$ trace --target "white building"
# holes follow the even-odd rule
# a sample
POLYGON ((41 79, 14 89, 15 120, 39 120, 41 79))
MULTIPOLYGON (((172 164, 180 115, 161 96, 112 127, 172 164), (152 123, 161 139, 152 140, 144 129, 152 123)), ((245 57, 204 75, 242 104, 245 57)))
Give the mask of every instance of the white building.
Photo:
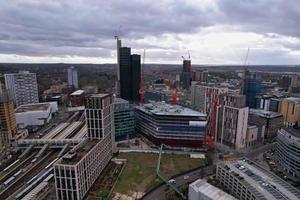
POLYGON ((225 190, 235 197, 241 200, 251 200, 262 199, 269 200, 280 199, 293 200, 300 199, 300 191, 293 187, 283 180, 266 169, 249 160, 234 160, 236 161, 224 162, 220 162, 217 166, 216 177, 219 182, 225 190))
POLYGON ((114 126, 113 107, 113 96, 110 94, 96 94, 86 97, 85 101, 86 113, 86 122, 88 129, 88 138, 84 141, 76 146, 68 153, 55 163, 54 168, 56 192, 58 200, 78 200, 83 199, 90 188, 108 163, 112 157, 113 149, 114 126))
POLYGON ((206 180, 200 179, 197 180, 189 185, 188 194, 188 199, 191 200, 235 200, 237 199, 230 195, 216 187, 206 182, 206 180))
POLYGON ((15 103, 17 107, 18 106, 25 104, 38 103, 39 101, 38 94, 38 90, 36 74, 35 73, 31 73, 27 71, 20 71, 19 73, 5 74, 5 83, 6 87, 11 93, 15 103))
POLYGON ((79 88, 78 79, 78 74, 76 69, 72 66, 67 70, 68 72, 68 83, 69 85, 74 86, 75 89, 78 89, 79 88))
POLYGON ((58 111, 58 109, 57 102, 48 102, 46 103, 42 103, 30 104, 22 105, 16 108, 16 118, 17 126, 20 128, 25 128, 29 126, 42 126, 48 122, 52 119, 52 114, 58 111))

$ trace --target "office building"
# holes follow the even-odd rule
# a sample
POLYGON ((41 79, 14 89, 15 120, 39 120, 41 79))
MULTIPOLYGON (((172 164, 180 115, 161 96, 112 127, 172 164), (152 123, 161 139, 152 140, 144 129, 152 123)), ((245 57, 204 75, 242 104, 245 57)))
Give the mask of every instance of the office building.
POLYGON ((133 137, 135 132, 135 123, 133 109, 130 105, 129 102, 120 98, 116 98, 116 99, 114 103, 114 113, 115 133, 115 138, 118 142, 120 140, 129 139, 133 137))
POLYGON ((78 79, 78 73, 76 69, 72 66, 67 69, 68 77, 68 84, 69 86, 73 86, 75 88, 73 89, 77 89, 79 88, 78 79))
POLYGON ((263 136, 261 136, 259 135, 258 126, 254 124, 250 124, 249 122, 247 129, 245 141, 245 149, 252 149, 263 143, 263 136))
POLYGON ((250 109, 249 112, 249 123, 257 125, 259 132, 258 130, 259 137, 263 137, 265 139, 273 139, 276 137, 277 133, 278 130, 283 127, 283 116, 281 113, 268 111, 259 109, 250 109))
POLYGON ((123 99, 130 101, 132 100, 132 92, 131 81, 132 83, 131 74, 131 49, 127 47, 121 47, 119 51, 120 51, 120 97, 123 99))
POLYGON ((292 97, 287 97, 289 98, 284 98, 280 103, 280 113, 282 113, 284 118, 284 125, 290 127, 299 127, 300 125, 300 98, 292 97))
POLYGON ((70 94, 70 106, 73 107, 84 106, 85 92, 84 90, 76 90, 76 91, 70 94))
POLYGON ((88 137, 93 139, 97 139, 101 140, 103 138, 107 135, 112 135, 113 132, 114 134, 114 113, 113 104, 114 100, 112 95, 104 94, 94 94, 87 96, 85 99, 85 112, 86 116, 87 132, 88 137))
POLYGON ((153 143, 157 145, 164 144, 175 147, 183 147, 204 148, 204 141, 206 130, 206 114, 183 107, 176 105, 172 105, 161 102, 154 102, 156 103, 145 104, 142 106, 138 106, 135 108, 136 128, 137 133, 142 135, 153 143))
POLYGON ((299 183, 300 181, 300 132, 292 128, 284 128, 286 129, 282 129, 278 130, 277 139, 277 143, 275 149, 275 157, 277 160, 278 165, 280 165, 284 171, 285 171, 292 176, 291 179, 294 180, 299 183))
POLYGON ((152 101, 159 102, 164 101, 168 103, 171 102, 172 98, 172 95, 167 93, 166 91, 147 90, 144 95, 145 99, 144 102, 146 103, 150 103, 152 101))
POLYGON ((127 47, 121 47, 119 51, 120 53, 120 96, 121 98, 135 103, 139 102, 140 98, 139 89, 140 91, 141 77, 141 60, 140 55, 135 54, 131 55, 131 49, 127 47))
POLYGON ((16 120, 16 119, 13 100, 11 95, 7 91, 4 91, 0 92, 0 148, 4 145, 5 145, 9 144, 14 137, 17 131, 16 120))
POLYGON ((41 127, 47 124, 52 118, 54 113, 58 112, 58 107, 57 102, 45 102, 47 103, 28 104, 17 107, 15 111, 16 113, 16 119, 17 127, 20 128, 29 128, 29 127, 33 128, 37 127, 41 127))
POLYGON ((5 82, 6 88, 12 95, 14 101, 17 107, 24 104, 38 103, 39 102, 38 91, 36 75, 35 73, 31 73, 27 71, 20 71, 19 73, 5 74, 5 82))
POLYGON ((199 179, 193 182, 194 183, 189 184, 188 193, 188 199, 191 200, 235 200, 237 199, 227 193, 216 187, 208 183, 206 182, 208 181, 201 179, 199 179))
POLYGON ((208 81, 208 71, 198 70, 200 69, 196 69, 192 70, 192 81, 194 81, 202 83, 207 83, 208 81))
POLYGON ((264 95, 262 96, 260 96, 256 98, 256 108, 259 109, 265 110, 267 111, 278 112, 279 110, 280 99, 275 97, 264 95))
POLYGON ((226 87, 215 86, 201 85, 192 85, 191 90, 191 101, 192 107, 201 112, 203 112, 207 114, 210 114, 212 110, 211 111, 213 103, 219 98, 220 94, 223 94, 228 92, 228 88, 226 87))
POLYGON ((131 89, 132 94, 131 94, 133 103, 134 102, 139 102, 140 100, 140 93, 139 93, 141 81, 141 56, 136 54, 132 54, 134 55, 131 55, 131 83, 132 91, 131 89))
POLYGON ((57 200, 80 200, 85 198, 85 196, 95 181, 106 166, 112 157, 113 149, 114 126, 113 111, 113 96, 109 94, 95 94, 87 97, 85 102, 86 110, 86 122, 88 130, 87 139, 80 143, 72 149, 54 164, 54 169, 56 192, 57 200))
POLYGON ((247 143, 246 140, 247 136, 248 120, 248 116, 249 108, 245 106, 245 95, 222 94, 220 100, 220 106, 218 107, 217 134, 217 142, 223 145, 228 146, 237 150, 241 150, 247 147, 247 143))
POLYGON ((185 60, 184 58, 183 63, 183 69, 181 77, 182 87, 185 89, 190 89, 191 83, 191 60, 185 60))
POLYGON ((228 191, 231 195, 241 200, 246 200, 263 199, 270 200, 279 199, 294 200, 300 198, 300 194, 299 190, 298 190, 269 171, 253 162, 248 160, 234 160, 236 161, 222 162, 217 165, 216 177, 219 182, 224 190, 228 191))
POLYGON ((120 40, 118 36, 115 36, 117 47, 117 76, 116 89, 116 93, 119 98, 120 94, 120 49, 122 45, 122 43, 121 38, 120 40))
POLYGON ((256 74, 254 73, 250 73, 248 72, 245 80, 244 87, 244 93, 242 94, 246 95, 246 106, 250 107, 251 108, 256 108, 256 97, 260 95, 261 95, 261 81, 260 77, 256 74))

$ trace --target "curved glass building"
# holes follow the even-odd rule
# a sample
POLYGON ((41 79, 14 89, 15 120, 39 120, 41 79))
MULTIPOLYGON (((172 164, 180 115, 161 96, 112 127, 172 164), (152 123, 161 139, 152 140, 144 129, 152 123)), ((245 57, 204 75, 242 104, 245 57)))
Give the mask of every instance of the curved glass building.
POLYGON ((137 106, 135 109, 136 127, 137 133, 142 135, 148 139, 153 143, 157 145, 164 144, 175 147, 183 147, 204 148, 204 141, 206 130, 207 118, 206 114, 176 105, 172 105, 161 102, 157 102, 155 103, 145 104, 142 106, 137 106))
POLYGON ((295 177, 295 178, 300 179, 300 132, 296 131, 297 130, 290 128, 286 128, 288 129, 280 129, 278 132, 277 137, 277 141, 276 156, 279 162, 279 163, 283 168, 285 170, 290 174, 295 177))

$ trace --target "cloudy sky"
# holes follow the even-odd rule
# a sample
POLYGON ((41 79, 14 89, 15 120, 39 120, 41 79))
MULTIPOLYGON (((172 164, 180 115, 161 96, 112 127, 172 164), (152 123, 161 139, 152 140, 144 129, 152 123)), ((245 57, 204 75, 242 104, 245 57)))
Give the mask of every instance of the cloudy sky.
POLYGON ((248 64, 300 64, 300 0, 294 0, 50 0, 0 0, 0 62, 56 62, 79 63, 116 63, 115 41, 114 37, 121 25, 119 34, 123 41, 123 45, 132 47, 132 52, 141 54, 146 48, 146 63, 172 63, 177 64, 181 63, 181 56, 187 56, 190 51, 192 63, 203 64, 243 64, 248 47, 250 50, 248 64))

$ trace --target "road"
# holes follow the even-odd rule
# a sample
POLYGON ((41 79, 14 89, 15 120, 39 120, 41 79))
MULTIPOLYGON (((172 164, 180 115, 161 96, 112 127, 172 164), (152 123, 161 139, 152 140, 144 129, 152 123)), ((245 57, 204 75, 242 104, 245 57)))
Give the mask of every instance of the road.
MULTIPOLYGON (((179 176, 175 178, 174 178, 176 182, 179 186, 190 183, 200 178, 214 174, 213 173, 214 167, 212 166, 207 166, 209 167, 202 168, 179 176), (189 176, 189 178, 185 180, 184 179, 185 176, 189 176)), ((169 187, 165 184, 164 184, 152 191, 146 194, 142 197, 142 200, 154 200, 152 199, 159 200, 164 200, 165 198, 166 191, 169 187)), ((246 157, 250 159, 254 159, 261 154, 269 150, 274 147, 275 143, 270 143, 272 144, 267 144, 249 152, 244 154, 235 154, 236 157, 246 157)))
MULTIPOLYGON (((182 175, 173 178, 176 182, 177 185, 180 186, 194 181, 200 178, 211 175, 214 173, 214 166, 207 166, 209 167, 204 167, 182 175), (189 176, 189 178, 188 179, 184 179, 185 176, 189 176)), ((145 200, 154 200, 152 199, 159 200, 164 200, 165 198, 166 191, 168 188, 168 187, 165 183, 154 190, 146 194, 140 199, 145 200)))

